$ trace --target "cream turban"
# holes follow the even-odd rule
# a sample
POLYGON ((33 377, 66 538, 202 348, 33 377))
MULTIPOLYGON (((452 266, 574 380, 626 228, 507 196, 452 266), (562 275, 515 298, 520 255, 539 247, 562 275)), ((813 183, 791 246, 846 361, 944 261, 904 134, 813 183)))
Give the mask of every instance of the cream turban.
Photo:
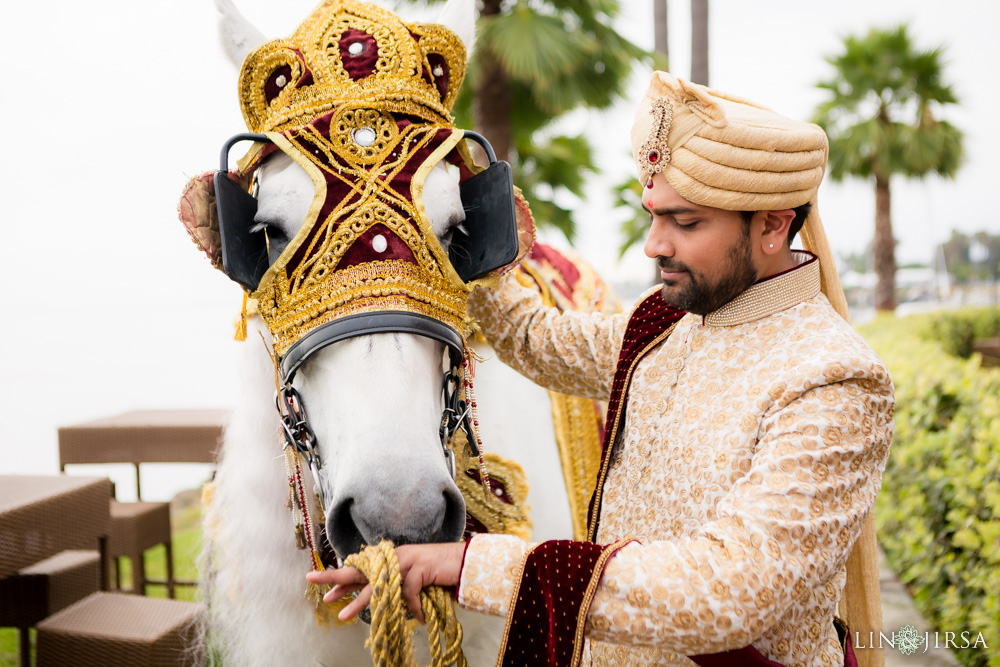
MULTIPOLYGON (((754 103, 692 83, 682 81, 665 72, 654 72, 649 88, 638 106, 631 134, 633 154, 640 182, 645 184, 654 173, 661 173, 682 198, 698 205, 737 211, 782 210, 812 202, 813 206, 800 233, 804 247, 819 257, 822 289, 836 310, 848 320, 848 309, 816 205, 816 195, 824 173, 829 145, 824 131, 816 125, 790 119, 754 103)), ((854 632, 881 632, 881 610, 874 526, 869 516, 848 561, 847 582, 839 611, 854 632)), ((882 664, 882 653, 867 649, 858 653, 859 664, 870 667, 882 664)))
POLYGON ((827 136, 819 126, 787 118, 752 102, 675 78, 669 73, 656 71, 637 109, 631 135, 633 153, 640 182, 644 184, 655 173, 662 173, 671 185, 684 199, 699 205, 735 211, 782 210, 813 202, 813 207, 800 233, 804 247, 819 257, 823 291, 840 314, 848 319, 848 311, 816 205, 816 195, 824 173, 828 150, 827 136))

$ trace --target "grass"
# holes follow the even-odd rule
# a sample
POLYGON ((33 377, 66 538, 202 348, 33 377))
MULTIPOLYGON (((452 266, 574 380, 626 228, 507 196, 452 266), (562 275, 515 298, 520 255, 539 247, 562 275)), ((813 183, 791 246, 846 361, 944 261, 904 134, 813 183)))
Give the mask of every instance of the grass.
MULTIPOLYGON (((193 581, 197 579, 196 563, 201 544, 200 501, 200 491, 191 491, 179 495, 171 505, 171 517, 175 579, 193 581)), ((18 631, 14 628, 0 628, 0 667, 16 667, 20 664, 18 656, 18 631)), ((166 559, 165 546, 161 545, 145 551, 144 559, 147 579, 166 579, 166 559)), ((175 586, 175 597, 180 600, 192 601, 197 599, 198 591, 194 586, 175 586)), ((128 559, 121 559, 121 576, 123 587, 127 589, 131 587, 131 565, 128 559)), ((158 598, 167 598, 166 585, 146 585, 147 595, 158 598)), ((31 630, 31 640, 33 649, 35 631, 31 630)))

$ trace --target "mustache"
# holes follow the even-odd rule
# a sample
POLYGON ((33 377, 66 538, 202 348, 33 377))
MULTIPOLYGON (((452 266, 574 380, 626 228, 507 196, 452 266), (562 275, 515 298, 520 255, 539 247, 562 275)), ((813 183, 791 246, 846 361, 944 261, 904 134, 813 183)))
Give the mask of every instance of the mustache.
POLYGON ((690 272, 687 266, 682 263, 676 262, 665 257, 659 256, 656 260, 657 267, 662 271, 673 272, 690 272))

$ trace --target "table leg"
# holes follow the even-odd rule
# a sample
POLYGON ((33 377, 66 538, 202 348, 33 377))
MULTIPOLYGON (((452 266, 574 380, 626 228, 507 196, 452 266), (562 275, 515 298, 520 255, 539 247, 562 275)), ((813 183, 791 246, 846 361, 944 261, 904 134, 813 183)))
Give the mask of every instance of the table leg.
POLYGON ((146 582, 144 560, 144 554, 142 550, 138 550, 138 553, 131 556, 132 565, 133 593, 140 595, 146 595, 146 590, 145 588, 146 582))
POLYGON ((20 663, 21 667, 31 667, 30 642, 30 629, 26 627, 22 628, 18 628, 20 651, 20 663))
POLYGON ((109 556, 108 539, 106 536, 101 536, 99 540, 100 566, 100 587, 101 591, 110 591, 110 574, 111 560, 109 556))
POLYGON ((175 591, 174 568, 172 548, 172 541, 166 541, 166 573, 168 598, 173 599, 175 598, 175 591))

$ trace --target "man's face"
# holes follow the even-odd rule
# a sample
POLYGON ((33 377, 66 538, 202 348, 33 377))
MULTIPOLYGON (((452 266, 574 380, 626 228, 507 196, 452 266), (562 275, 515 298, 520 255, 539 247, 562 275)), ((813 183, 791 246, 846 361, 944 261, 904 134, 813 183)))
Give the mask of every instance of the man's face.
POLYGON ((759 276, 753 259, 750 226, 743 222, 740 213, 696 205, 682 198, 659 173, 653 180, 653 187, 644 189, 643 203, 650 215, 650 227, 644 249, 646 255, 657 260, 663 282, 662 293, 665 300, 672 305, 692 313, 703 315, 713 312, 731 300, 755 282, 759 276))

